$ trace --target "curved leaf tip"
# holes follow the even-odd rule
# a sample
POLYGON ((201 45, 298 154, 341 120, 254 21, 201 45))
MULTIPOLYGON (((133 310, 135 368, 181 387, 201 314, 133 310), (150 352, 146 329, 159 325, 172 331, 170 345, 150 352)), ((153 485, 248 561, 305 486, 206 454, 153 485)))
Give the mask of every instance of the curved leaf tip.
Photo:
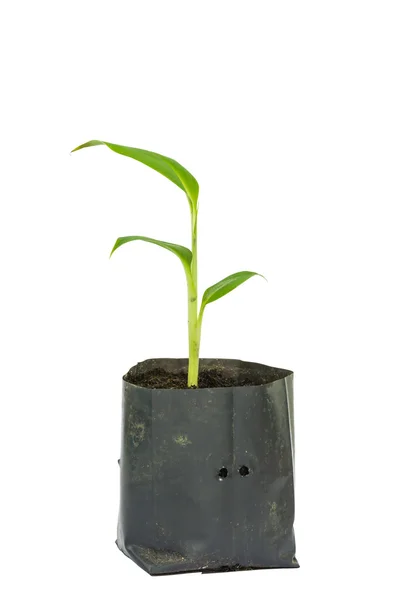
POLYGON ((71 149, 71 153, 72 153, 81 149, 88 147, 99 145, 103 145, 104 143, 104 142, 97 140, 92 140, 90 141, 78 146, 72 150, 71 149))

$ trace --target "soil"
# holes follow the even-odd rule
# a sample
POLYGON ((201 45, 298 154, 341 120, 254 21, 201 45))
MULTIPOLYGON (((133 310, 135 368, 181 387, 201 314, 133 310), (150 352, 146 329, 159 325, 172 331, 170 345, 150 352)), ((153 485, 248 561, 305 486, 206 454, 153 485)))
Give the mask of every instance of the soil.
MULTIPOLYGON (((198 388, 217 388, 260 385, 270 383, 281 377, 276 375, 275 369, 271 368, 269 372, 262 375, 253 371, 244 372, 242 368, 236 373, 231 369, 224 369, 220 367, 207 367, 205 368, 200 368, 198 388)), ((132 367, 123 379, 129 383, 143 387, 155 389, 187 389, 187 372, 170 372, 162 368, 156 367, 147 371, 138 373, 135 367, 132 367)))

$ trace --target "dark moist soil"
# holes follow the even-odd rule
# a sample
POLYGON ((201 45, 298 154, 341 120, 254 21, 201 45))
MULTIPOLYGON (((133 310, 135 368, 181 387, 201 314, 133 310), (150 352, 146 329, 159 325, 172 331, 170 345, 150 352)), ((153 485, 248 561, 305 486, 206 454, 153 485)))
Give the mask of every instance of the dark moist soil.
MULTIPOLYGON (((220 368, 199 369, 199 388, 214 388, 243 386, 262 385, 273 381, 277 378, 272 374, 268 377, 261 377, 257 374, 249 372, 248 375, 242 373, 240 377, 233 376, 220 368)), ((172 373, 160 368, 155 368, 145 373, 134 373, 134 367, 125 375, 124 380, 133 384, 148 388, 157 389, 187 389, 187 373, 172 373)))

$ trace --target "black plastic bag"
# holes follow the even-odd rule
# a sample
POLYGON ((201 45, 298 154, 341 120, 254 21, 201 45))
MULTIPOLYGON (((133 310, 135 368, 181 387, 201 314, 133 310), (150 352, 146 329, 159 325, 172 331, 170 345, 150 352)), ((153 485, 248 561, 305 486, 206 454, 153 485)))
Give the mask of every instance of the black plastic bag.
MULTIPOLYGON (((237 387, 196 389, 148 389, 124 381, 121 467, 121 491, 117 546, 130 558, 152 575, 198 571, 202 572, 247 569, 297 567, 293 527, 294 505, 293 373, 286 370, 232 360, 202 359, 201 367, 212 365, 235 374, 238 383, 237 387), (272 381, 252 386, 240 386, 241 378, 250 373, 254 381, 272 381)), ((157 366, 173 373, 187 369, 187 359, 154 359, 138 364, 133 370, 138 374, 157 366)))

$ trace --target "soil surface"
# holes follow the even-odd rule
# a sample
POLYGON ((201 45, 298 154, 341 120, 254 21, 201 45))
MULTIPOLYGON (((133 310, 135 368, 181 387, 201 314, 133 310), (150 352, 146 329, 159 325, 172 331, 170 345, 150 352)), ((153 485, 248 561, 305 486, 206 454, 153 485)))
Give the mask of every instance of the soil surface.
MULTIPOLYGON (((220 367, 207 367, 205 368, 200 368, 198 388, 216 388, 260 385, 272 382, 280 378, 275 371, 272 367, 269 372, 262 375, 256 372, 241 370, 237 373, 232 372, 232 369, 224 369, 220 367)), ((124 380, 130 383, 143 387, 155 389, 187 389, 187 372, 169 372, 162 368, 154 368, 145 372, 138 373, 135 367, 132 367, 129 372, 125 375, 124 380)))

